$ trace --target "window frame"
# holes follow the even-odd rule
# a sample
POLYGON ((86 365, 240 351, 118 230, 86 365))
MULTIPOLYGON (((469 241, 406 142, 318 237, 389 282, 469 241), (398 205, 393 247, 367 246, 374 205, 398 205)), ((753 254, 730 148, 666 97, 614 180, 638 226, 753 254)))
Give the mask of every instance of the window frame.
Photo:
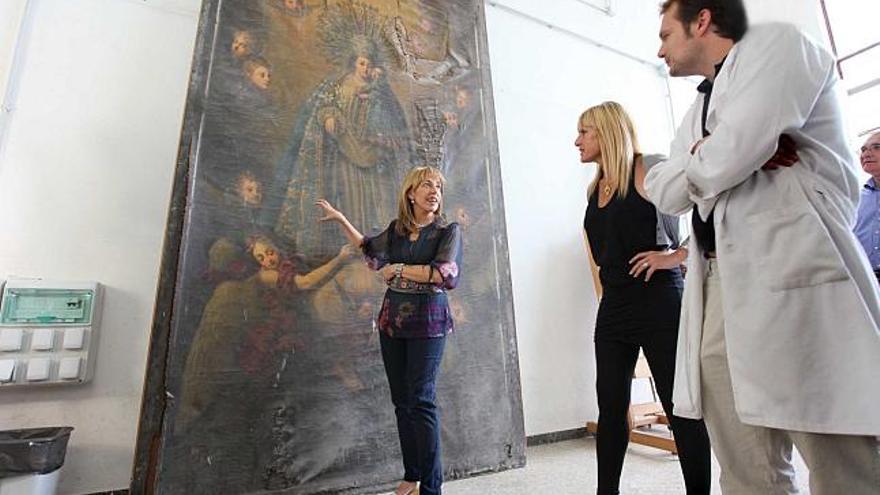
MULTIPOLYGON (((841 56, 838 50, 834 35, 835 29, 829 16, 826 4, 826 0, 819 0, 821 10, 831 49, 836 59, 836 65, 839 77, 843 80, 846 80, 846 75, 843 67, 843 63, 851 60, 871 50, 876 49, 880 50, 880 36, 875 42, 870 42, 866 45, 859 47, 850 53, 841 56)), ((847 94, 852 97, 860 93, 874 88, 880 86, 880 74, 877 77, 859 85, 851 88, 847 88, 847 94)), ((859 136, 863 136, 880 130, 880 121, 868 129, 858 129, 859 136)))

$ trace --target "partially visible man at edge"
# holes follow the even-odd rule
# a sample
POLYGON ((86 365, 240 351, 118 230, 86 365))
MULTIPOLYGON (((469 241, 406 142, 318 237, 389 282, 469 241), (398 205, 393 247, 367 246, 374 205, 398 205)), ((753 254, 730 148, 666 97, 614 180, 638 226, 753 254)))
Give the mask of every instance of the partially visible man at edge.
POLYGON ((725 494, 798 494, 790 461, 793 443, 809 466, 811 494, 877 495, 880 484, 880 453, 875 435, 880 434, 880 394, 875 393, 880 378, 880 291, 852 228, 858 199, 858 183, 844 134, 833 56, 792 26, 783 24, 748 26, 742 0, 668 0, 661 5, 660 55, 675 77, 695 75, 706 77, 672 144, 669 160, 652 168, 645 179, 648 196, 664 213, 680 214, 694 208, 694 237, 683 298, 673 402, 677 416, 705 419, 721 470, 721 486, 725 494), (776 169, 762 168, 784 133, 797 147, 798 164, 776 169))
POLYGON ((863 247, 876 277, 880 280, 880 130, 870 135, 860 149, 860 160, 863 171, 871 176, 863 187, 854 231, 863 247))

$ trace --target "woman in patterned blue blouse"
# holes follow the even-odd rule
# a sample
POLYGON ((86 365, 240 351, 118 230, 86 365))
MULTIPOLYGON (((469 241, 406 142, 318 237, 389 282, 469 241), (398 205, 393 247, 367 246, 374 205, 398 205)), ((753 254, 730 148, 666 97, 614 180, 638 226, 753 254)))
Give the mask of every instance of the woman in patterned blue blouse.
POLYGON ((444 179, 440 171, 432 167, 416 167, 406 175, 398 199, 398 218, 392 221, 386 230, 373 237, 363 236, 344 216, 324 199, 316 203, 325 213, 321 221, 336 221, 352 244, 362 248, 370 267, 380 272, 388 286, 378 318, 382 354, 396 415, 404 467, 404 479, 395 491, 396 495, 436 495, 441 493, 442 471, 440 452, 440 428, 435 399, 436 381, 447 334, 454 329, 446 291, 457 286, 460 274, 461 250, 461 231, 457 223, 446 223, 441 215, 444 179))

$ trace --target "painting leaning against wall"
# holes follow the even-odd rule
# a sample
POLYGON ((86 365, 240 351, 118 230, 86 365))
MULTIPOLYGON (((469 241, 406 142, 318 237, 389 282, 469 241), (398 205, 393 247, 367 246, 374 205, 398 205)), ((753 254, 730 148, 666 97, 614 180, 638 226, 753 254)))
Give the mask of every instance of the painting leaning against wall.
POLYGON ((334 226, 318 222, 317 198, 328 198, 364 233, 378 233, 396 216, 396 192, 405 173, 415 165, 432 165, 442 170, 448 179, 445 197, 447 220, 460 223, 465 240, 462 283, 449 297, 457 329, 449 341, 438 387, 444 464, 450 478, 523 465, 524 438, 510 286, 482 2, 474 0, 206 0, 202 14, 183 139, 189 159, 188 191, 163 380, 166 395, 156 453, 151 459, 157 493, 363 493, 389 484, 403 476, 394 416, 381 359, 375 321, 384 285, 334 226))

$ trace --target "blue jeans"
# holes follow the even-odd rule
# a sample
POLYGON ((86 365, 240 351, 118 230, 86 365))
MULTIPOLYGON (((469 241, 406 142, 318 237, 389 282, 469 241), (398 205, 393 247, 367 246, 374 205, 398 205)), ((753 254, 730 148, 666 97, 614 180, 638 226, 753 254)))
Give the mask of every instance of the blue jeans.
POLYGON ((420 495, 440 495, 443 478, 441 460, 439 414, 436 404, 436 381, 445 345, 445 337, 435 338, 409 339, 392 338, 380 332, 380 341, 384 365, 396 414, 398 430, 405 472, 403 477, 407 481, 420 481, 420 495))

